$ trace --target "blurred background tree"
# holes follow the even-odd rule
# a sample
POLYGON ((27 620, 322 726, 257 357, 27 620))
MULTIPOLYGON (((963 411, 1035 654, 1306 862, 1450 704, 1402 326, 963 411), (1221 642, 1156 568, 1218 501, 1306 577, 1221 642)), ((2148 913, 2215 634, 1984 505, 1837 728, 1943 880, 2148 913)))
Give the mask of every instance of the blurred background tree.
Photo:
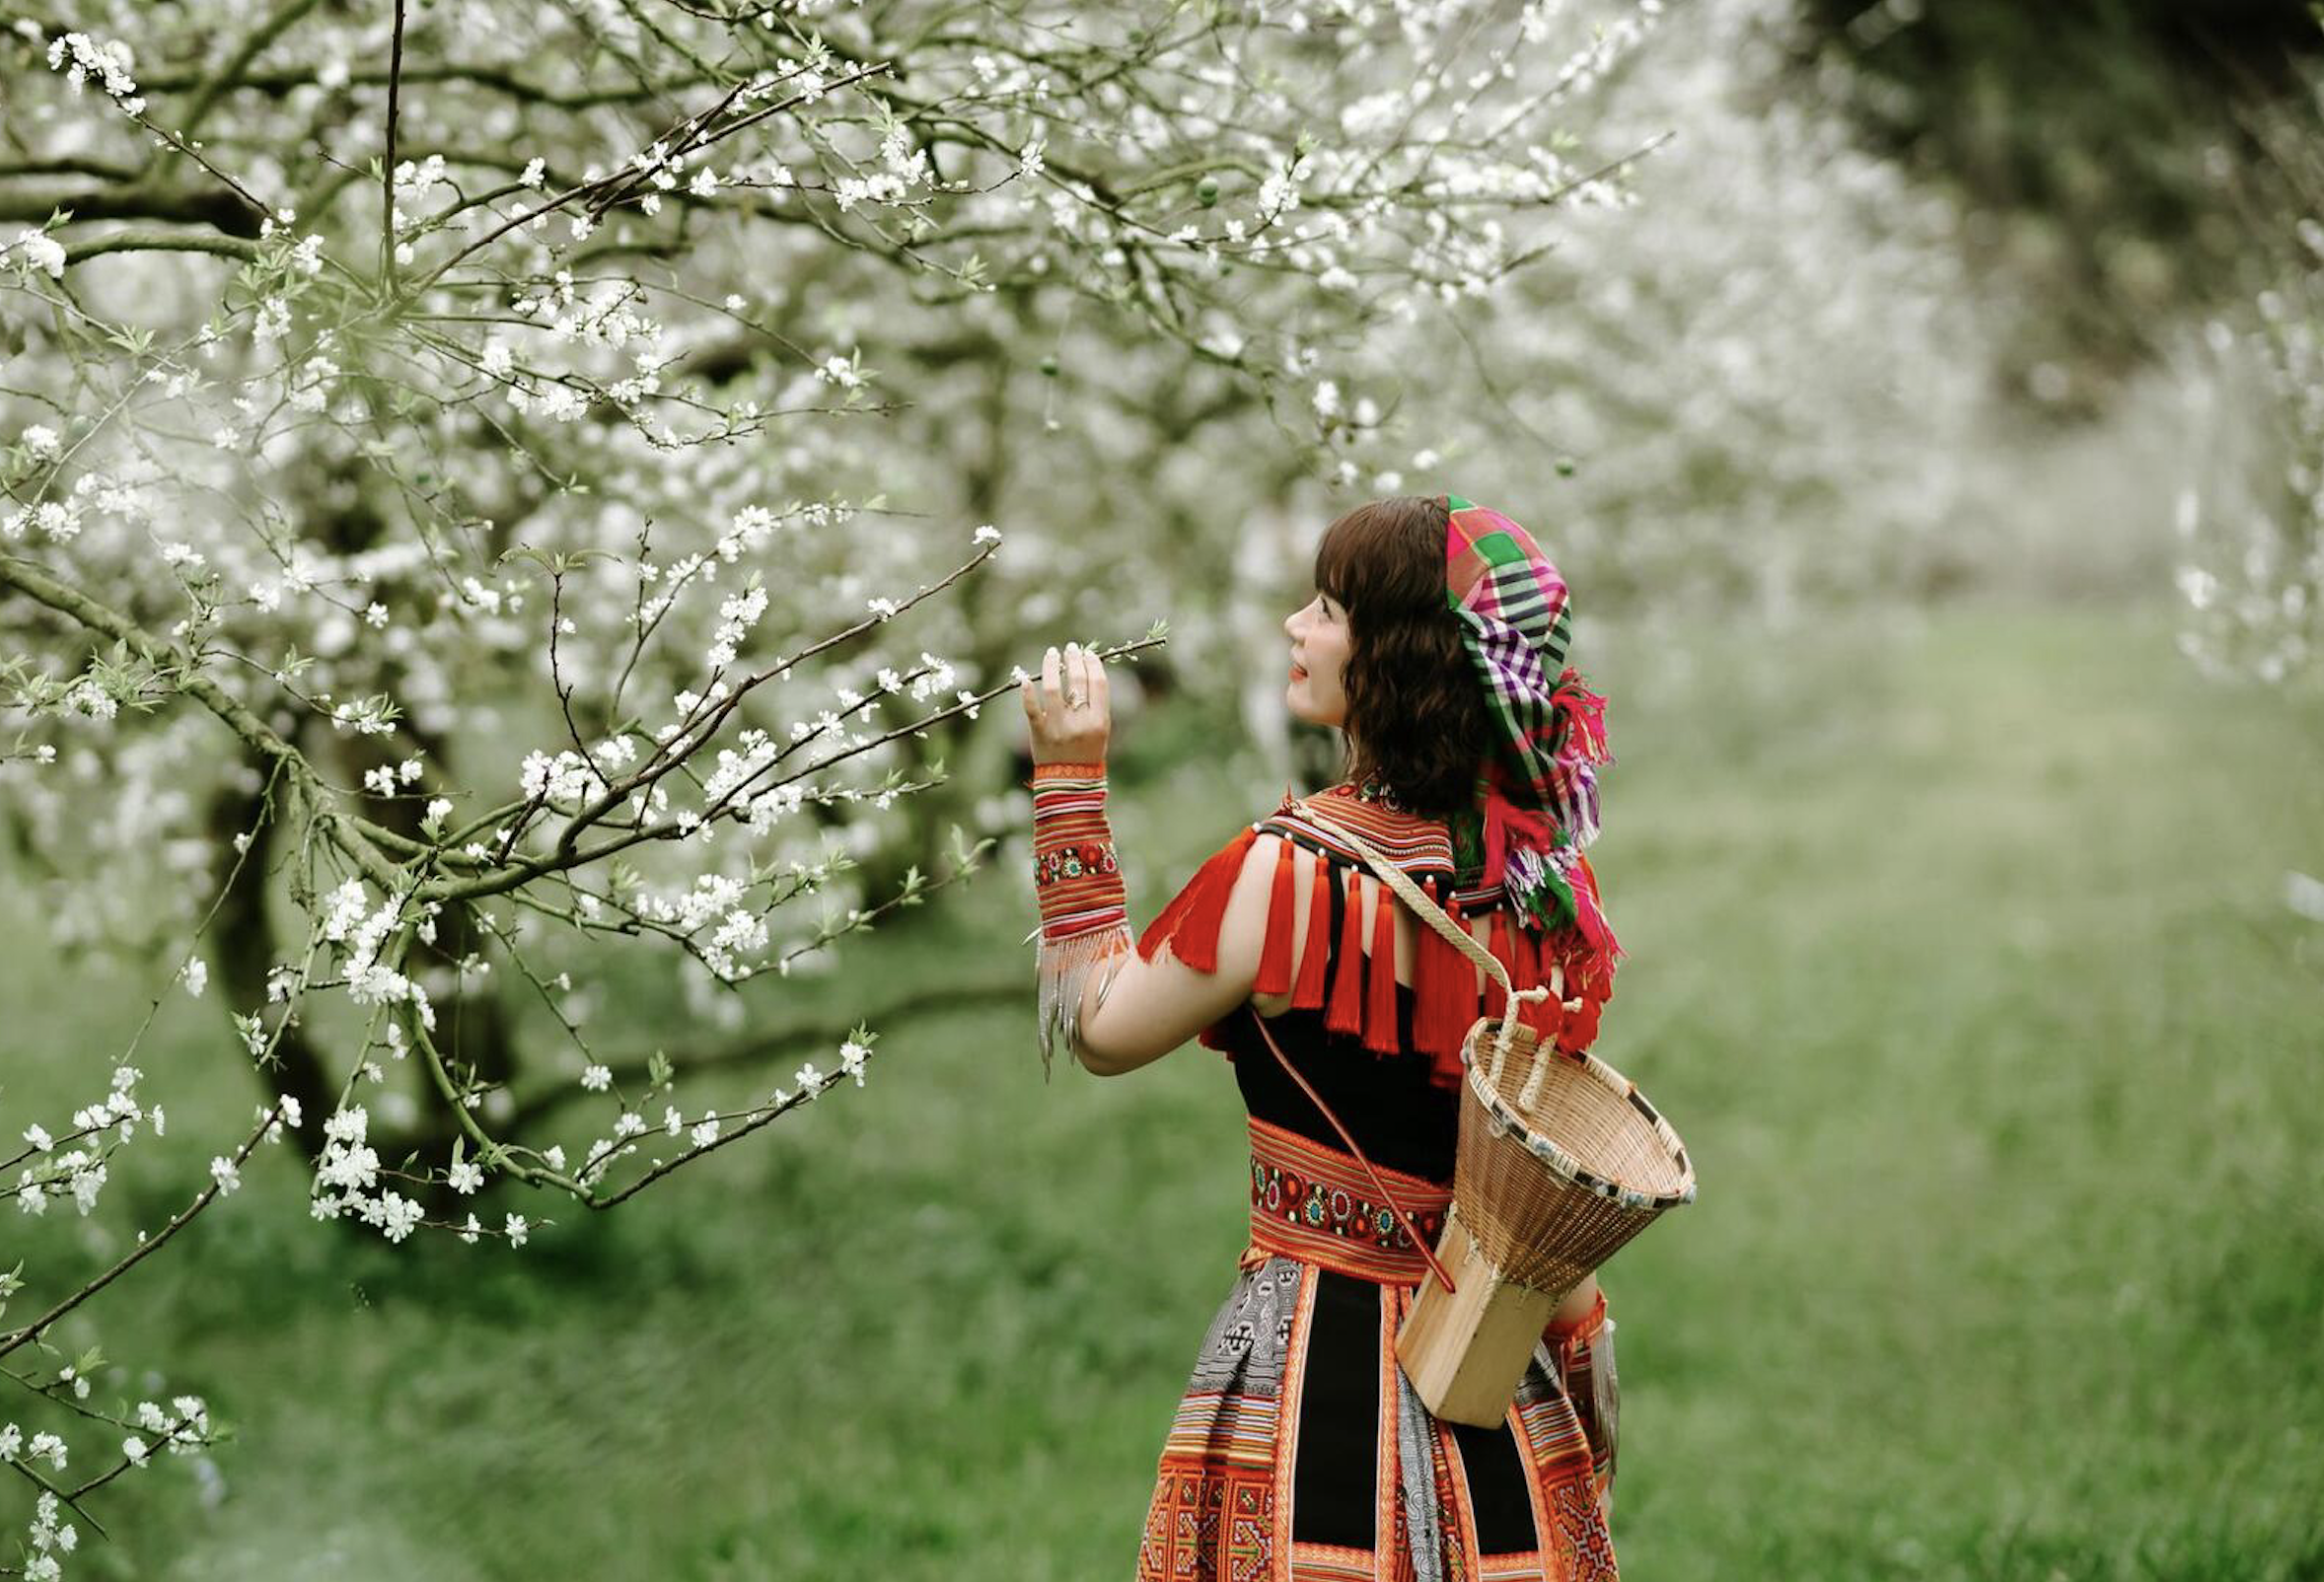
POLYGON ((1794 90, 1843 105, 1873 146, 1960 203, 1964 251, 1987 284, 2012 299, 2011 335, 1999 371, 2014 389, 2088 413, 2111 378, 2154 351, 2153 337, 2176 314, 2222 305, 2249 284, 2250 237, 2239 209, 2239 181, 2257 151, 2242 124, 2245 111, 2300 93, 2302 63, 2324 53, 2324 42, 2307 0, 2068 0, 2029 6, 2006 0, 1803 0, 1794 90))

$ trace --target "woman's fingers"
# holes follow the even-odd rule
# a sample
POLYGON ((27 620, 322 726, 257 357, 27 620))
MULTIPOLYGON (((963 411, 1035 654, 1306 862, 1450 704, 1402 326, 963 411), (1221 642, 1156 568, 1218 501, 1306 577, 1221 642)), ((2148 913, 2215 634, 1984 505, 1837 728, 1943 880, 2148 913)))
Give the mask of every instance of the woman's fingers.
POLYGON ((1052 645, 1045 653, 1039 676, 1028 675, 1020 689, 1025 712, 1037 735, 1056 736, 1071 728, 1087 730, 1091 720, 1075 711, 1075 705, 1092 710, 1096 722, 1110 720, 1110 680, 1099 654, 1074 642, 1059 648, 1052 645))
POLYGON ((1102 659, 1079 643, 1068 643, 1062 648, 1052 648, 1041 656, 1041 675, 1027 674, 1021 688, 1028 719, 1054 718, 1060 708, 1071 708, 1074 699, 1081 699, 1081 706, 1095 705, 1102 712, 1115 693, 1102 659))

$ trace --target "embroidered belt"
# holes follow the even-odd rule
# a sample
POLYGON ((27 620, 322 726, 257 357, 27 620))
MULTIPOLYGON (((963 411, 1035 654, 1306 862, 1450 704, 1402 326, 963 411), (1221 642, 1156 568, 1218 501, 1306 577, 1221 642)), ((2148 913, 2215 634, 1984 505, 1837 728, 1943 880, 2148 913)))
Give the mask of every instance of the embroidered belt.
POLYGON ((1246 1268, 1271 1253, 1383 1284, 1416 1284, 1428 1270, 1415 1235, 1434 1247, 1452 1199, 1451 1186, 1384 1168, 1378 1172, 1403 1208, 1414 1216, 1417 1226, 1401 1224, 1364 1168, 1352 1155, 1250 1116, 1252 1205, 1251 1246, 1243 1258, 1246 1268))

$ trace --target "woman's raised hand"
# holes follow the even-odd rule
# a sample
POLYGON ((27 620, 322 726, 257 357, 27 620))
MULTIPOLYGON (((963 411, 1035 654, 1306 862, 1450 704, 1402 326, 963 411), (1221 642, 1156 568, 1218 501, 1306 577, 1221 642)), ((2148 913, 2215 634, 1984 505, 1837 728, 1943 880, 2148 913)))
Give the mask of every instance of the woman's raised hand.
POLYGON ((1040 676, 1027 678, 1019 688, 1031 731, 1031 757, 1036 764, 1058 762, 1104 762, 1107 753, 1111 726, 1109 682, 1100 656, 1069 642, 1061 653, 1054 645, 1047 650, 1040 676))

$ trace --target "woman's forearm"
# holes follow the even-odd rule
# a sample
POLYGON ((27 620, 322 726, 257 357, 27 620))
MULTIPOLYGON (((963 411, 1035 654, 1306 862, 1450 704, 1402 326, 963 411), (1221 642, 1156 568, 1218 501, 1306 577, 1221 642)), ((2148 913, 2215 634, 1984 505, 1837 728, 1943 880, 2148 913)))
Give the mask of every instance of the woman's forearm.
POLYGON ((1580 1326, 1594 1310, 1601 1296, 1601 1290, 1596 1275, 1592 1273, 1584 1278, 1560 1304, 1551 1321, 1552 1327, 1559 1330, 1571 1330, 1580 1326))

